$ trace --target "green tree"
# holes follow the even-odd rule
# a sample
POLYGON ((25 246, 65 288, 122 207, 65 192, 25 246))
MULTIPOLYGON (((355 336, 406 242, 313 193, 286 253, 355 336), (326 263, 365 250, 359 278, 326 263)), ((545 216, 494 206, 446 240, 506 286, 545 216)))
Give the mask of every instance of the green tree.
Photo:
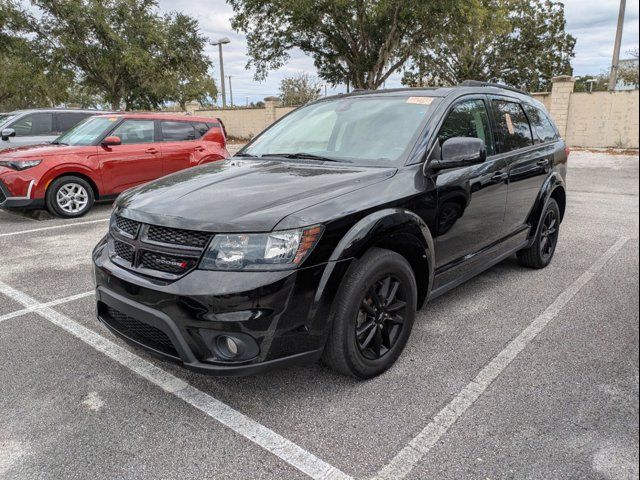
POLYGON ((279 68, 287 62, 290 50, 296 47, 312 57, 320 77, 335 85, 348 81, 356 88, 376 89, 382 84, 425 44, 430 42, 458 13, 464 0, 228 0, 235 13, 232 22, 232 27, 247 34, 249 61, 247 67, 255 68, 255 79, 264 79, 270 70, 279 68))
POLYGON ((532 91, 543 91, 550 87, 551 77, 572 73, 570 61, 574 54, 575 38, 565 32, 564 4, 554 0, 473 0, 468 3, 460 16, 445 29, 441 30, 434 42, 426 44, 420 52, 412 58, 412 64, 403 77, 403 83, 413 86, 425 84, 434 85, 455 85, 466 79, 496 80, 532 91))
POLYGON ((621 65, 618 72, 619 79, 623 81, 626 85, 631 85, 638 89, 640 85, 640 80, 639 76, 640 70, 639 65, 640 67, 639 60, 640 56, 638 48, 636 48, 626 53, 630 56, 630 59, 635 60, 635 62, 631 62, 621 65))
POLYGON ((19 33, 27 24, 27 19, 16 3, 10 0, 0 0, 0 111, 41 106, 54 106, 66 100, 67 90, 72 84, 73 74, 62 65, 45 59, 45 54, 38 43, 32 39, 23 37, 19 33))
POLYGON ((320 86, 316 80, 306 73, 301 73, 295 76, 286 78, 281 81, 280 88, 280 97, 284 106, 299 106, 315 100, 320 97, 320 86))
POLYGON ((63 64, 73 70, 77 83, 91 92, 97 92, 114 110, 123 107, 130 109, 137 108, 150 109, 157 108, 167 101, 182 101, 185 97, 185 90, 189 90, 187 97, 197 98, 210 92, 210 84, 205 92, 189 84, 192 78, 201 86, 211 63, 204 54, 206 39, 199 32, 197 20, 180 13, 159 15, 156 0, 32 0, 32 4, 38 9, 38 14, 26 14, 29 23, 21 29, 26 37, 34 35, 52 64, 63 64))

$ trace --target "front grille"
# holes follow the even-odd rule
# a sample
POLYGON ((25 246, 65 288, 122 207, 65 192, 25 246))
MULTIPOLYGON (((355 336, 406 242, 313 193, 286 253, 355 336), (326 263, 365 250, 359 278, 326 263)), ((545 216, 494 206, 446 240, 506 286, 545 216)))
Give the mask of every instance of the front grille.
POLYGON ((179 356, 169 337, 162 331, 125 314, 111 307, 107 307, 101 318, 118 332, 135 341, 150 348, 174 357, 179 358, 179 356))
POLYGON ((146 276, 158 277, 168 280, 172 280, 187 273, 196 266, 208 243, 213 234, 209 233, 154 225, 138 222, 116 214, 110 233, 110 254, 122 266, 146 276))
POLYGON ((126 243, 116 240, 114 242, 114 250, 117 256, 130 263, 134 263, 134 258, 135 252, 134 247, 126 243))
POLYGON ((172 274, 177 275, 183 274, 195 266, 197 260, 193 258, 162 254, 156 252, 144 251, 142 254, 141 266, 144 268, 172 274))
POLYGON ((138 231, 140 223, 118 215, 116 215, 116 224, 117 228, 131 237, 135 237, 138 231))
POLYGON ((211 234, 204 232, 177 229, 173 228, 150 225, 148 231, 147 236, 148 240, 161 243, 199 248, 204 248, 208 242, 211 236, 211 234))

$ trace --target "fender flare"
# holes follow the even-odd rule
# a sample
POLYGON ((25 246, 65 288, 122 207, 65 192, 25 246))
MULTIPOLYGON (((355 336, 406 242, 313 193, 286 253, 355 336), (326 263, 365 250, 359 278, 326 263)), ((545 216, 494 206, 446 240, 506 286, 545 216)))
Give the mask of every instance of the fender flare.
POLYGON ((424 261, 425 265, 419 262, 409 260, 414 270, 419 288, 423 286, 419 295, 418 309, 422 307, 429 296, 433 283, 435 268, 435 260, 434 239, 426 223, 415 213, 406 209, 398 208, 390 208, 377 211, 363 218, 350 228, 340 241, 334 250, 329 260, 331 262, 338 262, 343 260, 360 258, 369 249, 377 246, 394 250, 403 245, 409 247, 424 261), (426 265, 426 271, 422 274, 421 269, 426 265))
POLYGON ((46 195, 46 190, 52 181, 59 177, 67 175, 80 175, 89 179, 91 183, 95 186, 96 192, 96 199, 102 195, 101 188, 102 186, 100 180, 96 178, 95 172, 85 166, 78 164, 72 163, 70 164, 64 164, 56 166, 46 172, 40 181, 37 187, 37 194, 43 197, 46 195))
POLYGON ((566 188, 565 183, 560 174, 555 172, 548 177, 540 190, 533 207, 526 222, 532 226, 529 233, 529 239, 531 243, 537 236, 541 223, 541 217, 554 193, 556 190, 561 189, 566 193, 566 188))

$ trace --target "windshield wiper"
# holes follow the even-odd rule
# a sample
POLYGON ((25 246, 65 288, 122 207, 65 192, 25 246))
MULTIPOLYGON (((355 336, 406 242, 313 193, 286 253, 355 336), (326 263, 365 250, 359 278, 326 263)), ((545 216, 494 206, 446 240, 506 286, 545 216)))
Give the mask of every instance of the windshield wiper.
POLYGON ((53 141, 50 143, 53 145, 63 145, 68 146, 68 144, 63 142, 53 141))
POLYGON ((310 153, 299 152, 301 153, 287 153, 269 154, 265 154, 261 157, 279 157, 291 159, 304 159, 324 161, 337 162, 343 162, 340 160, 328 157, 321 156, 310 153))

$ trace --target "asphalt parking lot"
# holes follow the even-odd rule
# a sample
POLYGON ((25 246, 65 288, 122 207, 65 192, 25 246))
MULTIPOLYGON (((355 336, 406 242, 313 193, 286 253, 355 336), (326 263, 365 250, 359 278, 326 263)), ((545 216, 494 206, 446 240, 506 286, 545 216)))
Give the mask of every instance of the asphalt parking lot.
POLYGON ((544 271, 524 270, 511 258, 437 300, 419 313, 409 345, 395 366, 380 377, 365 383, 336 375, 322 365, 288 369, 247 378, 213 378, 186 371, 129 348, 95 320, 89 252, 106 231, 110 205, 99 205, 86 217, 72 221, 28 216, 0 210, 0 479, 184 479, 358 478, 459 479, 463 478, 608 479, 638 478, 638 157, 574 151, 570 157, 568 209, 554 263, 544 271))

